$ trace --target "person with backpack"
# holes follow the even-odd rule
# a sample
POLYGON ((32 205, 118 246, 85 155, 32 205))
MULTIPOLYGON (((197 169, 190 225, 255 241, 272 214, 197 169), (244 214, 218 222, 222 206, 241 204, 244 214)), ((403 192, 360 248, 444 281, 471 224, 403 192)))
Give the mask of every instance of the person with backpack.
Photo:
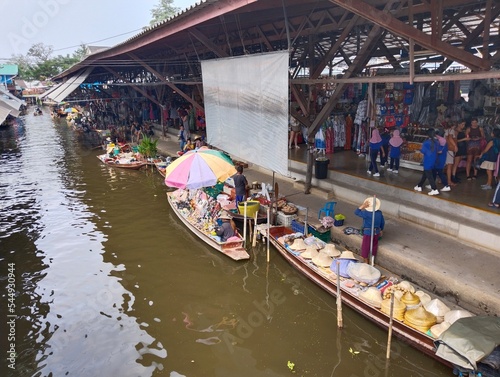
POLYGON ((488 143, 481 153, 480 158, 480 168, 486 170, 487 176, 487 180, 486 184, 480 187, 484 190, 488 190, 492 189, 493 172, 496 168, 496 164, 500 148, 500 128, 494 128, 491 134, 492 138, 488 143))
POLYGON ((435 166, 437 158, 439 146, 439 142, 436 138, 434 129, 430 128, 427 132, 427 139, 422 143, 421 152, 423 155, 423 171, 421 179, 417 185, 414 187, 414 191, 421 192, 423 185, 427 179, 431 187, 431 191, 427 195, 433 196, 439 194, 433 175, 433 170, 435 166))

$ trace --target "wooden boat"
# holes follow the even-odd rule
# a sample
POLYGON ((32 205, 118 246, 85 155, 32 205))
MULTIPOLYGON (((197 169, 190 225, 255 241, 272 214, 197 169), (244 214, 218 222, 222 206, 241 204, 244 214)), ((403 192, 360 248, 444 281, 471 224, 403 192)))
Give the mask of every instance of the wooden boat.
POLYGON ((219 242, 190 222, 188 218, 186 218, 178 208, 175 202, 175 196, 176 192, 168 192, 167 194, 168 202, 175 213, 188 229, 207 244, 216 250, 234 260, 245 260, 251 258, 243 246, 243 240, 227 242, 219 242))
POLYGON ((128 158, 120 157, 120 155, 115 157, 111 157, 107 154, 103 154, 96 157, 103 163, 109 166, 116 168, 133 170, 137 170, 147 165, 147 161, 135 161, 128 158))
POLYGON ((169 164, 165 161, 155 161, 154 164, 157 170, 163 178, 166 174, 166 169, 168 165, 169 164))
MULTIPOLYGON (((292 229, 282 226, 270 227, 270 236, 269 240, 276 248, 281 255, 297 270, 313 282, 332 295, 336 297, 337 293, 336 275, 329 269, 318 267, 308 260, 305 259, 287 249, 286 245, 278 240, 284 236, 295 233, 292 229)), ((394 335, 422 352, 451 367, 450 363, 436 356, 435 351, 434 338, 407 325, 400 321, 393 319, 392 331, 394 335)), ((343 303, 384 329, 389 329, 389 316, 378 309, 361 300, 354 291, 349 288, 341 280, 341 298, 343 303)))

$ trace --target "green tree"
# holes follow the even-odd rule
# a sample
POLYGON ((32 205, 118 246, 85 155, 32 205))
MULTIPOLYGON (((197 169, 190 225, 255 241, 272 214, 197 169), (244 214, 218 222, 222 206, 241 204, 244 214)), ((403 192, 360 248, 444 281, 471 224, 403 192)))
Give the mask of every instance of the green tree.
POLYGON ((67 54, 66 56, 60 55, 51 58, 53 51, 53 47, 45 45, 42 43, 37 43, 32 46, 25 55, 20 54, 12 56, 9 62, 12 64, 17 64, 19 71, 18 77, 27 80, 45 80, 58 74, 69 68, 83 59, 86 54, 86 46, 82 45, 71 55, 67 54))
POLYGON ((150 22, 151 26, 170 17, 174 16, 181 9, 172 5, 174 0, 159 0, 159 2, 151 11, 152 20, 150 22))

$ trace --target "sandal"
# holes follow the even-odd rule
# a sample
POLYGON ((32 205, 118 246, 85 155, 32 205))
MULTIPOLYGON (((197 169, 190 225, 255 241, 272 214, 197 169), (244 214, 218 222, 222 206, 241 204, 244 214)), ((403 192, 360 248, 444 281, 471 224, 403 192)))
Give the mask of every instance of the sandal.
POLYGON ((471 179, 476 180, 477 179, 477 175, 475 175, 471 177, 473 178, 471 179))
POLYGON ((467 176, 467 180, 469 181, 473 179, 472 178, 471 176, 467 176))
POLYGON ((488 207, 500 208, 500 204, 492 203, 488 203, 488 207))

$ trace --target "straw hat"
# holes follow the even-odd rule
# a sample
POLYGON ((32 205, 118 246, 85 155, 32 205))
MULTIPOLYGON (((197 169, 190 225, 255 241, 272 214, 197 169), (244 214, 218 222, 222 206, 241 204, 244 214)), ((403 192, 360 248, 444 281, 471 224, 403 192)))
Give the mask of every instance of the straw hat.
POLYGON ((307 246, 302 238, 296 238, 293 243, 290 247, 293 250, 297 251, 301 250, 305 250, 307 247, 307 246))
POLYGON ((330 267, 331 263, 332 265, 333 258, 329 256, 322 251, 319 252, 319 253, 312 258, 312 262, 319 267, 330 267))
POLYGON ((352 263, 348 266, 347 271, 351 278, 359 282, 370 284, 374 284, 379 280, 381 276, 381 272, 377 269, 369 264, 363 263, 352 263))
POLYGON ((219 217, 219 219, 224 220, 230 220, 233 218, 226 212, 222 213, 219 217))
MULTIPOLYGON (((399 300, 395 298, 394 297, 393 312, 393 317, 399 321, 403 321, 404 319, 404 314, 406 310, 406 305, 399 300)), ((391 300, 390 298, 388 299, 384 299, 381 304, 381 311, 386 314, 390 316, 390 304, 391 300)))
POLYGON ((330 243, 327 243, 325 247, 322 250, 322 252, 329 256, 334 258, 339 256, 341 255, 340 251, 336 249, 335 245, 330 243))
POLYGON ((452 324, 457 320, 461 318, 471 317, 474 315, 473 314, 465 310, 451 310, 444 314, 444 321, 449 323, 452 324))
POLYGON ((359 295, 360 299, 367 303, 371 306, 378 308, 381 308, 382 298, 381 292, 376 288, 374 287, 369 287, 366 291, 360 292, 359 295))
MULTIPOLYGON (((373 197, 369 197, 364 200, 363 204, 368 204, 368 205, 365 209, 366 211, 373 212, 373 197)), ((381 205, 381 201, 377 198, 375 200, 375 211, 379 210, 381 205)))
POLYGON ((319 254, 319 252, 314 245, 310 245, 300 254, 303 258, 307 259, 311 259, 318 254, 319 254))
POLYGON ((424 306, 427 311, 433 314, 437 317, 437 323, 440 323, 444 321, 444 315, 451 310, 448 306, 447 306, 440 300, 436 298, 432 300, 424 306))
POLYGON ((425 306, 427 303, 431 301, 431 299, 430 295, 420 290, 418 291, 416 291, 415 294, 420 298, 420 302, 425 306))
POLYGON ((357 259, 353 253, 350 251, 346 250, 344 251, 343 251, 339 257, 339 259, 350 259, 357 260, 357 259))
POLYGON ((399 290, 395 290, 394 293, 395 300, 396 299, 401 300, 404 293, 404 292, 399 290))
POLYGON ((426 333, 432 326, 436 324, 436 317, 432 314, 425 310, 424 306, 420 306, 415 309, 407 310, 404 317, 404 323, 424 333, 426 333))
POLYGON ((444 321, 431 327, 430 330, 431 335, 435 338, 439 338, 441 334, 445 331, 451 326, 450 323, 444 321))
POLYGON ((401 301, 405 304, 406 304, 408 309, 414 309, 418 306, 420 306, 420 298, 415 294, 408 291, 402 295, 401 301))

